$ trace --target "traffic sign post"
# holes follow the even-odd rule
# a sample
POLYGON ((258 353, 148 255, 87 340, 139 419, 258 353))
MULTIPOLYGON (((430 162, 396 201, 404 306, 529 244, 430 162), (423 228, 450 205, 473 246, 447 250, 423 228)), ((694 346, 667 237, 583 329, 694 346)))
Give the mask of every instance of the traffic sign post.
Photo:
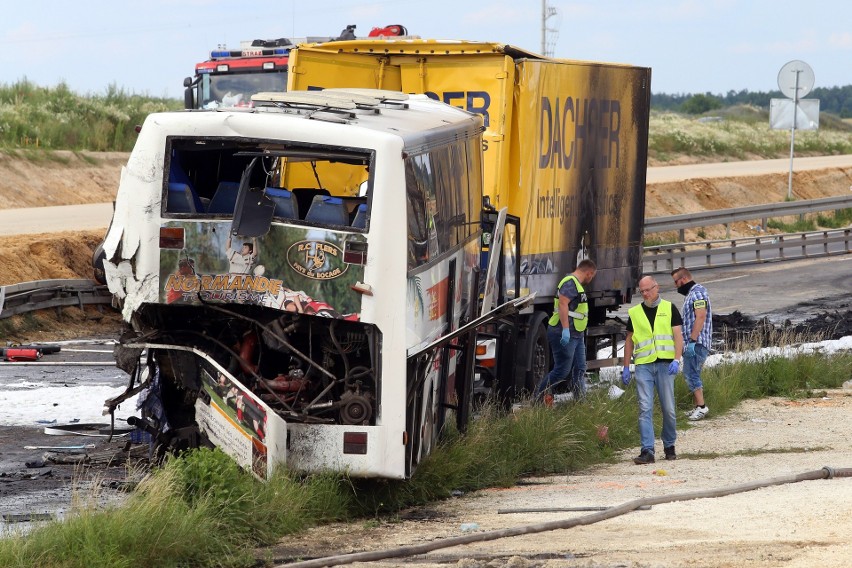
MULTIPOLYGON (((790 156, 790 162, 787 199, 792 199, 792 187, 793 165, 795 133, 797 126, 797 119, 801 99, 812 91, 815 79, 813 71, 807 63, 799 60, 793 60, 784 65, 778 73, 778 86, 782 93, 793 100, 792 112, 790 156)), ((786 105, 781 104, 772 104, 770 108, 770 126, 779 123, 784 123, 783 117, 778 116, 783 112, 786 105)), ((802 129, 814 129, 818 127, 819 102, 816 98, 816 121, 809 120, 808 127, 802 129), (816 122, 816 127, 812 125, 816 122)), ((813 101, 810 101, 809 110, 813 111, 813 101)))

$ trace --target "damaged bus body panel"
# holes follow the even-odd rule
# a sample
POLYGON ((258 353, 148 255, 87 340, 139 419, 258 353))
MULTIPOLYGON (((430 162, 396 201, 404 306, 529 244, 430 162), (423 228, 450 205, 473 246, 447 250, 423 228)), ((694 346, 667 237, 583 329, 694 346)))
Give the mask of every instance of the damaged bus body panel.
POLYGON ((132 374, 128 395, 139 390, 141 415, 133 422, 151 434, 158 453, 215 444, 262 479, 281 464, 298 471, 341 470, 356 476, 407 478, 432 448, 451 408, 469 406, 474 364, 475 330, 450 335, 477 316, 481 192, 481 117, 426 98, 378 91, 374 95, 297 93, 258 95, 255 108, 154 114, 147 118, 121 179, 113 219, 103 244, 103 271, 128 327, 115 354, 119 366, 132 374))

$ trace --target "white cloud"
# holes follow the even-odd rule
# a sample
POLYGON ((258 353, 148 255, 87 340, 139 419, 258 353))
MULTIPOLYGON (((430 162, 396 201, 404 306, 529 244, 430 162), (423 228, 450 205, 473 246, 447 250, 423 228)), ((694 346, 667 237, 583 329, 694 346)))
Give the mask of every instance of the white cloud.
POLYGON ((852 49, 852 32, 841 32, 839 33, 833 33, 829 35, 828 42, 830 46, 834 48, 847 49, 852 49))

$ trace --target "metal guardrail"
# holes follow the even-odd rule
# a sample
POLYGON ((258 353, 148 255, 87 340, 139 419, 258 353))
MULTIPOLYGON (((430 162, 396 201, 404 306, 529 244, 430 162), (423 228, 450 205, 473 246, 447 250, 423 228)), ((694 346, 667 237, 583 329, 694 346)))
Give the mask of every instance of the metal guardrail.
POLYGON ((0 320, 19 314, 41 309, 54 308, 60 309, 65 306, 76 306, 82 308, 86 305, 111 304, 112 296, 107 287, 92 280, 80 279, 55 279, 27 282, 0 287, 0 320))
POLYGON ((672 231, 680 231, 680 241, 684 240, 683 229, 713 225, 728 225, 734 222, 761 219, 763 228, 769 218, 803 214, 824 211, 852 208, 852 196, 840 196, 819 199, 748 206, 739 208, 735 208, 651 218, 645 220, 645 233, 672 231))
MULTIPOLYGON (((672 270, 676 265, 691 268, 719 267, 850 253, 850 229, 804 233, 796 233, 688 243, 684 242, 683 229, 718 224, 727 225, 734 222, 761 218, 765 226, 766 218, 842 209, 852 207, 852 195, 811 200, 761 205, 645 219, 645 233, 679 230, 681 243, 645 247, 643 257, 644 274, 652 274, 672 270), (778 257, 768 258, 762 253, 778 250, 778 257), (828 250, 834 243, 844 243, 843 249, 828 250), (731 261, 715 262, 714 257, 730 257, 731 261), (703 264, 694 261, 700 258, 704 259, 703 264), (741 256, 752 253, 746 260, 741 256), (813 247, 819 247, 819 251, 813 251, 813 247), (801 250, 797 255, 793 250, 801 250)), ((84 279, 57 279, 28 282, 0 287, 0 319, 35 310, 75 305, 81 308, 86 305, 112 303, 112 297, 106 286, 84 279)))
POLYGON ((760 263, 821 257, 852 253, 852 228, 833 230, 760 236, 733 239, 670 244, 645 247, 643 257, 643 272, 647 274, 668 273, 676 267, 701 268, 726 267, 760 263))

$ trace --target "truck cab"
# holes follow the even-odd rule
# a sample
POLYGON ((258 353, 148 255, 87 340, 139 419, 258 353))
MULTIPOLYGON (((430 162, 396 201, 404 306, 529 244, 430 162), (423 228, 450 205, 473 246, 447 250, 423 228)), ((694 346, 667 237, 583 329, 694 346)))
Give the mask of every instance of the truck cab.
MULTIPOLYGON (((355 39, 355 25, 347 25, 338 36, 312 36, 300 38, 255 39, 241 42, 239 49, 232 50, 223 46, 211 51, 208 60, 196 63, 194 76, 184 78, 184 105, 186 109, 212 109, 224 107, 242 107, 251 106, 251 95, 262 92, 283 92, 287 90, 290 50, 300 43, 320 43, 355 39)), ((390 25, 382 27, 374 27, 367 36, 375 39, 409 37, 407 29, 401 25, 390 25)))

